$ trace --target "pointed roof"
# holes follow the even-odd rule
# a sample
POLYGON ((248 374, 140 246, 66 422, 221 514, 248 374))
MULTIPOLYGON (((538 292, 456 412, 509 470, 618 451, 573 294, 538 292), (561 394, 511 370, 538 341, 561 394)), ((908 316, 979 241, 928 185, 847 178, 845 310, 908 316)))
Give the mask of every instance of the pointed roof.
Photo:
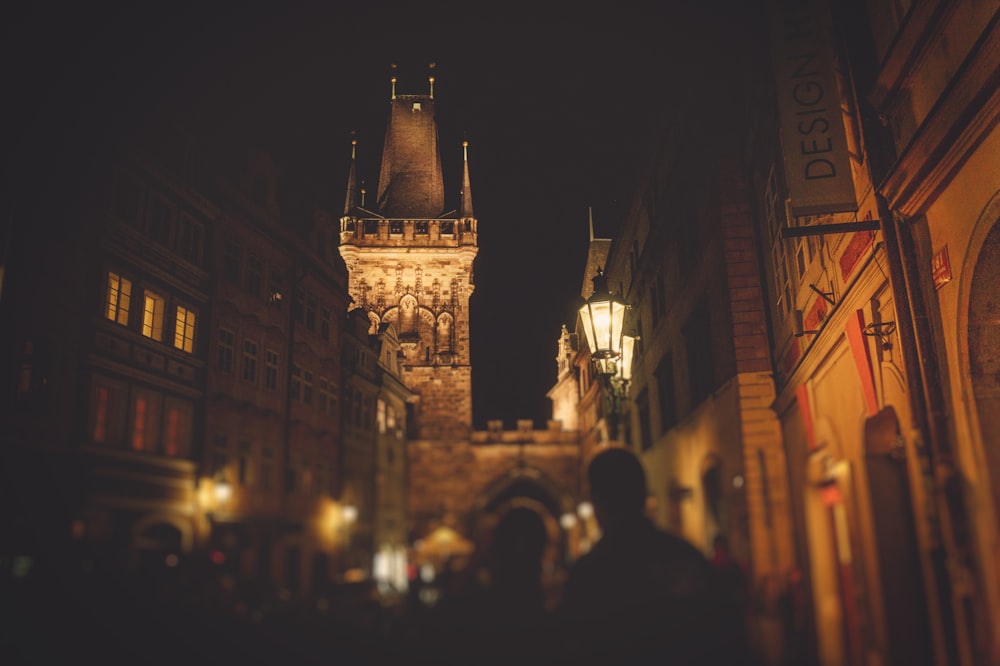
POLYGON ((468 141, 463 139, 463 177, 461 193, 461 203, 459 213, 459 217, 474 217, 471 192, 468 159, 468 141))
POLYGON ((351 159, 350 163, 345 203, 343 212, 345 215, 350 213, 353 208, 358 205, 358 183, 357 174, 356 155, 357 139, 352 132, 351 151, 351 159))
POLYGON ((396 75, 392 79, 392 94, 390 102, 390 114, 386 129, 377 193, 376 206, 381 215, 391 218, 434 218, 444 211, 444 186, 434 110, 433 86, 434 76, 429 76, 430 90, 428 95, 401 95, 396 92, 396 75))

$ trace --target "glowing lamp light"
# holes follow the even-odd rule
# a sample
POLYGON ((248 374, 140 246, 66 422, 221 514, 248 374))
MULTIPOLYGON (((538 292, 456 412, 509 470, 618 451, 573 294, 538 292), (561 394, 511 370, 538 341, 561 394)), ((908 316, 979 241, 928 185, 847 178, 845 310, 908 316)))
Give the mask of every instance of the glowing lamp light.
POLYGON ((589 502, 584 501, 580 503, 577 508, 577 512, 582 519, 586 520, 592 517, 594 513, 593 505, 589 502))
POLYGON ((215 498, 218 503, 224 503, 228 502, 232 495, 232 487, 224 478, 219 480, 214 483, 214 492, 215 498))
POLYGON ((343 520, 347 523, 352 523, 356 521, 358 514, 357 508, 353 505, 348 504, 342 507, 342 516, 343 520))
POLYGON ((613 375, 617 373, 617 361, 622 355, 623 333, 625 313, 628 305, 616 295, 610 293, 602 270, 598 268, 598 273, 593 279, 593 293, 578 310, 591 356, 597 365, 599 372, 604 375, 613 375))
POLYGON ((568 531, 572 529, 577 523, 577 519, 575 515, 567 512, 562 514, 560 518, 560 524, 563 529, 568 531))

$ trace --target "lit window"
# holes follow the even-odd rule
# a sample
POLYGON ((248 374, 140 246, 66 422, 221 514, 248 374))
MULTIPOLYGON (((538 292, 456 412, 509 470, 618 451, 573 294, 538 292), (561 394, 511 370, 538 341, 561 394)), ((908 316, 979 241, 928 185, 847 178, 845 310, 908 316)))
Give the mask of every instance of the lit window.
POLYGON ((143 325, 142 331, 143 335, 160 342, 162 339, 164 308, 164 298, 153 292, 147 290, 145 293, 144 302, 143 325))
POLYGON ((265 388, 272 390, 277 390, 278 374, 278 354, 272 350, 267 350, 265 354, 265 371, 264 380, 265 388))
POLYGON ((108 277, 106 307, 106 318, 122 325, 127 325, 129 312, 131 288, 131 282, 115 273, 109 272, 108 277))
POLYGON ((218 369, 227 373, 232 372, 234 349, 234 334, 230 331, 220 328, 218 337, 217 364, 218 369))
POLYGON ((377 401, 376 412, 376 420, 378 432, 383 435, 386 431, 386 404, 380 397, 377 401))
POLYGON ((196 316, 194 312, 178 305, 176 313, 175 334, 174 347, 189 353, 193 353, 193 342, 195 327, 196 316))
POLYGON ((244 340, 243 348, 242 367, 242 377, 245 381, 256 382, 256 377, 258 353, 257 342, 250 340, 244 340))

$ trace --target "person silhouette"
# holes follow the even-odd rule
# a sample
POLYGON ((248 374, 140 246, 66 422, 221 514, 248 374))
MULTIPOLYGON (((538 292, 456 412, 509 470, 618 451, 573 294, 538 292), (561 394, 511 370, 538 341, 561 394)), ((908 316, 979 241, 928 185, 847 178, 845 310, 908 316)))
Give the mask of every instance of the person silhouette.
POLYGON ((468 576, 466 588, 450 598, 443 599, 436 620, 435 663, 491 665, 496 664, 552 664, 552 657, 547 648, 551 645, 548 628, 549 613, 545 606, 545 596, 542 578, 542 561, 548 538, 544 521, 536 511, 524 506, 515 506, 502 514, 493 533, 482 574, 468 576))
POLYGON ((646 514, 646 474, 638 457, 627 448, 616 447, 600 450, 589 463, 587 474, 594 513, 603 534, 596 544, 573 564, 565 584, 559 618, 561 663, 623 665, 662 663, 691 665, 739 663, 730 636, 732 629, 720 627, 714 614, 723 607, 719 583, 707 558, 688 541, 656 527, 646 514))

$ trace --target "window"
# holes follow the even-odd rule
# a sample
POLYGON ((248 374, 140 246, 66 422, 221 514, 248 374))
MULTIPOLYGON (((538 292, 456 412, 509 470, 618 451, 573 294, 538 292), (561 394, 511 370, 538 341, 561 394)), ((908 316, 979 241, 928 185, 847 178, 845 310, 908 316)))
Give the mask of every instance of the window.
POLYGON ((168 398, 165 401, 165 412, 163 442, 163 451, 166 456, 173 457, 185 457, 189 455, 191 446, 191 436, 193 420, 193 404, 168 398))
POLYGON ((134 403, 133 417, 132 442, 132 449, 136 451, 142 451, 145 447, 145 433, 148 403, 145 397, 137 397, 134 403))
POLYGON ((127 326, 129 312, 131 289, 131 282, 114 272, 109 272, 107 281, 106 318, 119 324, 127 326))
POLYGON ((331 313, 329 309, 325 307, 322 307, 320 313, 320 331, 322 339, 326 341, 330 341, 331 329, 331 313))
POLYGON ((217 363, 218 370, 228 373, 232 372, 234 351, 235 337, 232 331, 220 328, 218 336, 217 363))
POLYGON ((332 413, 329 391, 329 382, 327 378, 323 377, 319 377, 318 382, 318 405, 320 412, 325 414, 332 413))
POLYGON ((272 350, 266 350, 265 355, 265 365, 264 384, 266 389, 276 390, 278 381, 278 354, 272 350))
POLYGON ((108 409, 110 394, 108 387, 98 386, 95 392, 93 439, 96 442, 102 443, 107 441, 108 415, 108 409))
POLYGON ((111 446, 119 446, 124 443, 126 432, 127 400, 127 387, 122 383, 114 381, 108 378, 95 376, 92 389, 91 420, 91 435, 94 442, 111 446))
POLYGON ((379 397, 376 404, 376 418, 377 430, 380 434, 384 434, 386 431, 386 403, 379 397))
POLYGON ((305 369, 302 374, 302 399, 305 404, 310 405, 312 404, 313 390, 313 372, 305 369))
POLYGON ((771 239, 771 259, 775 291, 775 302, 778 316, 782 318, 788 315, 792 307, 792 294, 784 239, 780 232, 785 220, 784 212, 777 189, 776 173, 773 166, 769 173, 764 196, 764 207, 771 239))
POLYGON ((250 468, 251 462, 252 446, 250 442, 244 441, 239 443, 237 479, 240 486, 245 486, 249 485, 251 481, 250 468))
POLYGON ((162 396, 152 391, 139 389, 134 391, 132 402, 132 419, 130 433, 130 442, 132 450, 137 451, 156 452, 159 446, 160 428, 160 419, 162 406, 162 396))
POLYGON ((159 196, 153 195, 151 199, 149 207, 149 234, 152 239, 165 247, 169 247, 171 229, 174 212, 174 207, 164 199, 159 196))
POLYGON ((223 269, 223 276, 231 282, 239 284, 240 280, 240 271, 241 265, 240 246, 232 241, 227 241, 224 246, 223 269))
POLYGON ((146 289, 144 297, 144 308, 142 334, 145 336, 157 341, 162 341, 164 311, 165 305, 163 297, 146 289))
POLYGON ((189 353, 193 353, 193 341, 195 328, 196 316, 194 312, 179 305, 176 309, 175 335, 174 344, 175 348, 189 353))
POLYGON ((247 256, 246 287, 249 292, 256 296, 260 296, 263 285, 263 261, 258 257, 252 254, 247 256))
POLYGON ((243 346, 242 365, 242 376, 243 380, 256 383, 258 353, 257 342, 250 340, 244 340, 243 346))
POLYGON ((676 399, 674 385, 674 373, 672 355, 668 352, 660 361, 655 371, 657 384, 660 414, 660 430, 663 434, 676 424, 677 420, 676 407, 676 399))
POLYGON ((177 254, 188 261, 195 264, 199 264, 201 260, 202 228, 200 224, 188 215, 182 215, 178 223, 175 244, 177 254))
POLYGON ((279 308, 285 296, 284 291, 284 284, 281 272, 272 268, 269 274, 270 281, 269 286, 269 292, 268 296, 271 303, 279 308))

